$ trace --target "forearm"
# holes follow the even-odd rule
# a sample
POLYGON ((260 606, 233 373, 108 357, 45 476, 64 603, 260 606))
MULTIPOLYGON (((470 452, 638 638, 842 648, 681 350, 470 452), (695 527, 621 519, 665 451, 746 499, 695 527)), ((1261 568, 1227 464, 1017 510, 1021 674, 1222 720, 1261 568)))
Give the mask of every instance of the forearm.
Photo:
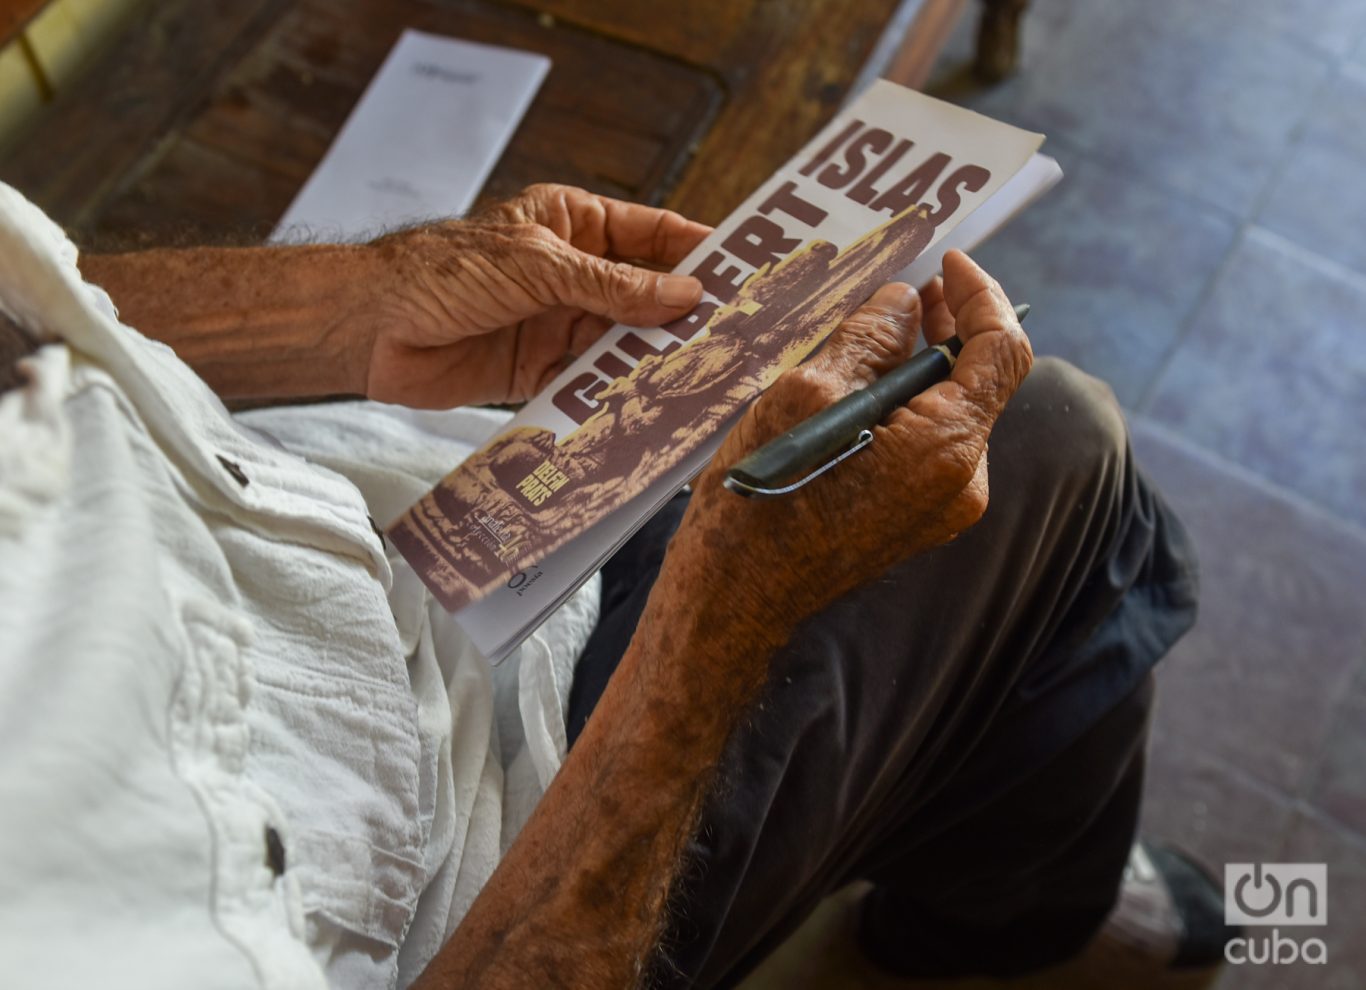
POLYGON ((81 256, 79 264, 84 276, 110 293, 124 323, 169 345, 224 398, 264 398, 364 392, 375 306, 387 283, 380 251, 359 244, 285 247, 201 248, 81 256))
POLYGON ((544 798, 453 938, 423 976, 419 988, 494 988, 536 986, 602 988, 635 986, 659 936, 668 891, 726 739, 763 683, 769 657, 786 636, 734 617, 745 614, 698 590, 710 587, 675 561, 667 562, 630 646, 588 724, 544 798))

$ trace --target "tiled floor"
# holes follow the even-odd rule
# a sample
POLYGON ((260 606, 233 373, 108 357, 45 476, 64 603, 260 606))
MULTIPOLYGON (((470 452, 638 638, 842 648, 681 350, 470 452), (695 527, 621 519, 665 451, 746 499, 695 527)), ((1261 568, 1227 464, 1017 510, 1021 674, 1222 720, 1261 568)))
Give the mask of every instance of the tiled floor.
MULTIPOLYGON (((1029 330, 1039 353, 1061 354, 1112 383, 1129 413, 1139 457, 1179 509, 1201 551, 1204 589, 1200 622, 1162 666, 1145 817, 1145 831, 1192 849, 1218 870, 1226 862, 1326 861, 1329 878, 1328 966, 1230 967, 1219 988, 1366 988, 1366 481, 1366 4, 1358 0, 1148 0, 1126 3, 1032 0, 1020 74, 992 90, 973 87, 963 69, 972 47, 972 24, 961 25, 929 90, 1004 120, 1043 131, 1068 175, 1062 185, 976 254, 1014 296, 1033 303, 1029 330)), ((873 986, 852 975, 828 986, 873 986)))

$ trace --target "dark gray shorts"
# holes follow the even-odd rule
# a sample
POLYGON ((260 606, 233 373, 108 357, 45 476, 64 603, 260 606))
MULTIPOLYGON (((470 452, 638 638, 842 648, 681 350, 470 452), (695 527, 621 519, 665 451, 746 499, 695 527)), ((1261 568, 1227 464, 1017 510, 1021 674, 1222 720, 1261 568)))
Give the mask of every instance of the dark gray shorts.
MULTIPOLYGON (((761 701, 731 739, 672 902, 670 929, 661 948, 658 983, 671 986, 724 986, 734 984, 801 922, 822 897, 855 878, 874 880, 866 931, 879 962, 912 976, 1020 972, 1061 959, 1080 947, 1102 922, 1114 898, 1137 818, 1152 667, 1194 621, 1197 582, 1193 552, 1185 531, 1134 462, 1123 419, 1109 388, 1061 361, 1042 359, 998 422, 989 446, 991 501, 984 520, 953 543, 907 561, 806 622, 777 657, 761 701)), ((572 745, 627 645, 687 501, 681 495, 655 517, 604 568, 602 616, 576 672, 568 719, 572 745)))

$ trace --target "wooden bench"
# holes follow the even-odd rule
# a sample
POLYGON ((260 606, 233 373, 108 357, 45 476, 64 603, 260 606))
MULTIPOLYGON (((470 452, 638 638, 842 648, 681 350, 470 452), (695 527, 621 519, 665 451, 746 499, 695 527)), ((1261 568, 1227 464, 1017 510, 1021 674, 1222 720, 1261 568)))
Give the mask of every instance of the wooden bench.
MULTIPOLYGON (((546 53, 552 59, 551 73, 486 187, 486 197, 503 197, 535 181, 562 181, 621 197, 669 206, 709 223, 721 219, 830 117, 852 89, 876 73, 919 86, 967 0, 694 0, 683 6, 616 0, 239 0, 227 3, 159 0, 77 82, 54 101, 0 162, 0 179, 15 185, 87 245, 110 247, 258 239, 268 232, 323 153, 404 26, 546 53)), ((42 0, 0 0, 0 27, 13 31, 42 4, 42 0)))

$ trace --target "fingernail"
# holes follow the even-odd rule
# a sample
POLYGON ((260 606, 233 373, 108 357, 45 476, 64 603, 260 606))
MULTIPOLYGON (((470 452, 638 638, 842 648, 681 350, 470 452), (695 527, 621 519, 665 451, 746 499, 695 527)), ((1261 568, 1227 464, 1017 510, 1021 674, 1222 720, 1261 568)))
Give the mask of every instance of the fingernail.
POLYGON ((886 284, 880 291, 884 304, 903 312, 911 310, 918 300, 918 292, 908 284, 895 282, 886 284))
POLYGON ((701 293, 701 283, 696 277, 682 275, 664 275, 657 281, 657 299, 660 304, 672 308, 676 308, 691 305, 699 300, 701 293))

